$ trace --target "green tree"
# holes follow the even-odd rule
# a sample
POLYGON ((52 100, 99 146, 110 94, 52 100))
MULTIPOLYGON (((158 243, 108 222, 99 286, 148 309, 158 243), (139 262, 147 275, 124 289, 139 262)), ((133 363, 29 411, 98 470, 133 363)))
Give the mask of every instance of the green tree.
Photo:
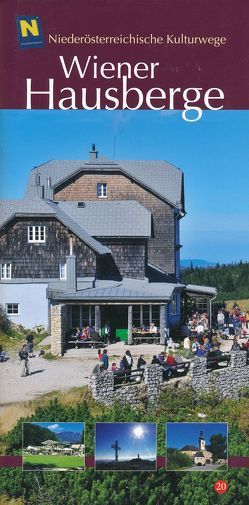
POLYGON ((215 434, 210 437, 210 443, 207 447, 207 450, 211 452, 213 454, 213 458, 214 462, 221 458, 223 459, 227 457, 227 437, 220 434, 215 434))

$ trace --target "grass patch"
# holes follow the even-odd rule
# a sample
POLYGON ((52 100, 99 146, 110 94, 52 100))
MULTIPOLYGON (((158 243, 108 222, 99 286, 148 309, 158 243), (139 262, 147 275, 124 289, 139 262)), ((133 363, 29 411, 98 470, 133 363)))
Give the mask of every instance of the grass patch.
MULTIPOLYGON (((30 330, 24 330, 20 332, 16 330, 11 330, 8 334, 1 331, 0 332, 0 344, 4 350, 8 352, 11 351, 15 351, 20 350, 22 344, 26 343, 26 337, 30 330)), ((39 344, 44 338, 48 336, 48 332, 39 333, 33 332, 34 336, 35 336, 34 343, 35 346, 39 344)))
POLYGON ((2 495, 4 496, 0 496, 0 505, 23 505, 24 503, 23 499, 21 498, 11 498, 6 495, 2 495))
MULTIPOLYGON (((1 416, 0 423, 0 438, 13 429, 19 419, 28 417, 34 414, 36 409, 39 407, 44 407, 51 399, 57 398, 60 403, 65 406, 73 406, 80 402, 87 401, 92 417, 104 412, 104 407, 97 405, 93 399, 86 385, 83 387, 76 387, 64 392, 54 391, 46 394, 35 400, 16 403, 9 405, 0 406, 0 412, 1 416)), ((1 444, 2 453, 4 453, 4 446, 1 444)))
POLYGON ((71 469, 84 468, 84 461, 83 457, 79 456, 47 455, 24 455, 23 458, 23 470, 48 469, 56 469, 56 468, 60 469, 67 468, 71 469))
POLYGON ((229 300, 225 302, 227 305, 228 310, 232 311, 232 307, 234 303, 235 301, 243 312, 248 311, 249 309, 249 298, 245 299, 239 299, 229 300))

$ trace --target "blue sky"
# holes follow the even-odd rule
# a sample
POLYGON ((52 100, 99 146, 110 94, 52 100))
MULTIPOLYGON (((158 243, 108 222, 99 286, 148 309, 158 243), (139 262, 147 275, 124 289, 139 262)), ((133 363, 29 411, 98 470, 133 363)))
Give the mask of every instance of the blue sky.
POLYGON ((96 460, 114 460, 115 453, 111 446, 117 439, 121 450, 119 453, 119 460, 137 458, 138 453, 142 459, 149 459, 156 458, 156 425, 152 423, 96 423, 96 429, 95 456, 96 460))
POLYGON ((181 251, 181 258, 199 258, 216 262, 249 261, 249 200, 248 196, 249 178, 249 111, 204 111, 202 119, 194 123, 189 123, 181 119, 181 111, 84 111, 14 110, 1 112, 1 198, 22 198, 29 169, 51 159, 87 159, 90 144, 95 142, 100 153, 112 159, 114 148, 114 136, 116 140, 116 159, 164 159, 183 169, 185 176, 186 216, 181 222, 181 242, 184 246, 181 251))
POLYGON ((37 425, 41 427, 47 428, 51 431, 55 433, 56 433, 69 432, 67 431, 78 433, 83 433, 84 431, 84 423, 63 422, 56 423, 46 422, 34 422, 33 424, 37 425))
POLYGON ((166 423, 166 444, 167 448, 175 448, 180 449, 187 445, 193 445, 198 448, 198 441, 201 429, 203 431, 203 435, 206 441, 206 445, 209 445, 211 435, 216 434, 222 434, 223 436, 227 436, 227 423, 166 423))

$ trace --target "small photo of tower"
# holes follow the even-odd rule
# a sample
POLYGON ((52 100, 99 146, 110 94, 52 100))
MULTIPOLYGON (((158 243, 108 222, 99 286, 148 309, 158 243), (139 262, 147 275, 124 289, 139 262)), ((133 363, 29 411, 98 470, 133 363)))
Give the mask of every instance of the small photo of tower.
POLYGON ((166 453, 167 451, 166 464, 167 470, 178 471, 208 471, 227 470, 227 448, 228 428, 227 423, 166 423, 166 453))
POLYGON ((96 423, 95 428, 95 470, 114 470, 118 471, 122 470, 139 471, 156 471, 156 424, 152 423, 96 423))

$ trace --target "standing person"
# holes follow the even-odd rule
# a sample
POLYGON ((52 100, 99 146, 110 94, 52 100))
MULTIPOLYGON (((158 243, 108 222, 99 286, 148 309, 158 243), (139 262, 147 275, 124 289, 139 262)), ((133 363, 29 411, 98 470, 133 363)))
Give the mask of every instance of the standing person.
POLYGON ((19 356, 21 361, 22 367, 21 377, 24 377, 30 375, 29 356, 29 346, 28 344, 24 344, 20 352, 19 351, 19 356))
POLYGON ((97 357, 100 362, 102 361, 103 353, 102 355, 101 349, 98 349, 97 353, 97 357))
POLYGON ((110 343, 111 335, 111 329, 110 325, 109 320, 107 320, 104 326, 104 330, 105 340, 108 345, 110 343))
POLYGON ((197 336, 201 334, 203 335, 205 330, 203 320, 200 320, 198 323, 197 327, 196 328, 197 336))
POLYGON ((127 350, 123 358, 122 359, 124 366, 125 370, 131 370, 133 365, 133 359, 129 350, 127 350))
POLYGON ((32 357, 33 357, 33 342, 35 337, 34 336, 32 333, 28 333, 26 338, 26 342, 28 346, 29 350, 29 356, 32 357))
POLYGON ((191 343, 191 341, 189 337, 190 336, 186 336, 183 341, 183 346, 186 351, 189 351, 190 349, 191 343))
POLYGON ((103 365, 104 370, 108 370, 109 362, 109 361, 107 353, 107 349, 104 349, 103 352, 102 358, 101 362, 103 365))
POLYGON ((225 319, 224 314, 222 310, 219 310, 217 315, 217 319, 218 327, 219 331, 223 331, 224 327, 224 323, 225 319))

